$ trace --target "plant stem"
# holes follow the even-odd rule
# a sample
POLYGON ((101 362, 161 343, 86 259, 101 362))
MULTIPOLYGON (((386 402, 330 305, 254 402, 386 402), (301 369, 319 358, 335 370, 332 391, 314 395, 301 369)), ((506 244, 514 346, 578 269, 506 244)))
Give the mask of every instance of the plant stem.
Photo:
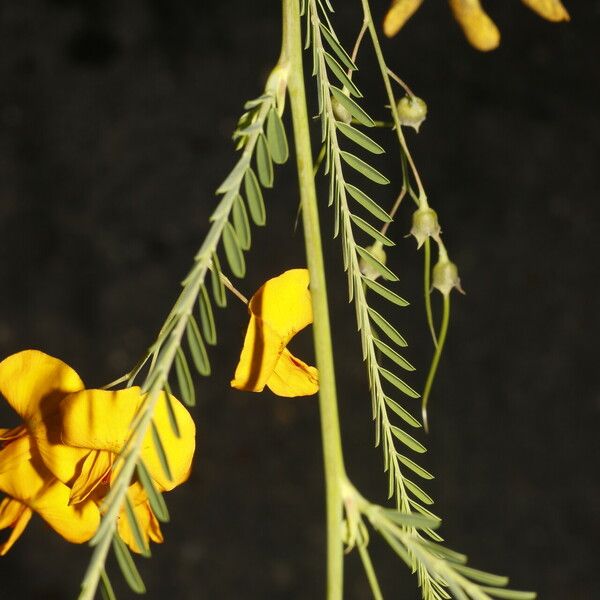
POLYGON ((425 431, 428 432, 429 427, 428 425, 427 406, 431 390, 445 342, 448 330, 450 310, 450 293, 446 293, 443 299, 443 308, 442 321, 432 362, 427 378, 422 398, 422 417, 425 431))
POLYGON ((313 332, 320 387, 319 395, 326 491, 327 529, 327 600, 341 600, 343 595, 343 547, 341 537, 343 510, 341 484, 345 477, 338 412, 332 347, 323 256, 316 192, 314 181, 312 157, 302 58, 302 47, 299 6, 298 0, 283 0, 283 28, 284 42, 290 67, 288 87, 293 124, 297 166, 307 262, 310 276, 314 323, 313 332))

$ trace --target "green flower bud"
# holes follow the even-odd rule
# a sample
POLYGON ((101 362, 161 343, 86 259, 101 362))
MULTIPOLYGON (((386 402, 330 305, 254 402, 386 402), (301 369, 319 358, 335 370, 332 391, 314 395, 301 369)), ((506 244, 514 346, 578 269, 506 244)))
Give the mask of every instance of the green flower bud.
POLYGON ((455 264, 447 259, 443 260, 439 260, 433 268, 433 287, 437 289, 445 296, 449 295, 450 291, 455 287, 459 292, 464 293, 461 285, 457 267, 455 264))
POLYGON ((412 235, 416 238, 419 249, 428 237, 432 237, 434 239, 438 239, 441 230, 438 222, 437 213, 432 209, 428 207, 426 208, 419 208, 413 213, 412 222, 412 227, 410 233, 412 235))
POLYGON ((427 106, 424 100, 415 96, 406 96, 399 100, 397 106, 398 114, 401 125, 413 127, 418 132, 421 124, 425 120, 427 113, 427 106))
POLYGON ((331 98, 332 108, 335 118, 340 121, 347 124, 351 123, 352 117, 351 113, 333 96, 331 98))
MULTIPOLYGON (((361 258, 359 262, 359 267, 362 274, 369 279, 373 281, 380 277, 380 273, 368 263, 361 258)), ((384 265, 386 264, 386 253, 383 248, 383 245, 379 242, 375 242, 374 244, 366 248, 367 251, 384 265)))

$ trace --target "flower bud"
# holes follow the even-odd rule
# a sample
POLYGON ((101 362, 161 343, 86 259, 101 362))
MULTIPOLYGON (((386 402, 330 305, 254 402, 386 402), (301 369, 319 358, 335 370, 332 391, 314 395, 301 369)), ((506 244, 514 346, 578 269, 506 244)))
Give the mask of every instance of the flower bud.
POLYGON ((352 117, 351 113, 332 95, 331 100, 332 108, 334 115, 337 120, 347 124, 351 123, 352 117))
POLYGON ((426 208, 419 208, 413 213, 412 222, 412 227, 410 233, 412 235, 416 238, 419 249, 428 237, 432 237, 434 239, 438 239, 441 230, 438 222, 437 213, 432 209, 428 207, 426 208))
MULTIPOLYGON (((375 258, 384 265, 386 264, 386 254, 380 241, 375 243, 365 249, 375 258)), ((359 262, 359 267, 362 274, 369 279, 375 281, 381 274, 381 273, 361 258, 359 262)))
POLYGON ((409 96, 407 95, 398 101, 397 107, 399 119, 401 125, 413 127, 418 132, 421 124, 425 120, 427 113, 427 106, 424 100, 415 96, 409 96))
POLYGON ((464 294, 459 278, 457 266, 446 258, 447 259, 440 259, 433 268, 433 287, 439 290, 444 296, 448 296, 451 290, 455 288, 460 292, 464 294))

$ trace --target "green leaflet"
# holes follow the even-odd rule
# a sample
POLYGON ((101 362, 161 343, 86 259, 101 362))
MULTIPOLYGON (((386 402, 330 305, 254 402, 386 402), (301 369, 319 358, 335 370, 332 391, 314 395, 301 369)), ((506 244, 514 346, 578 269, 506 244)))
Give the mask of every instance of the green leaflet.
POLYGON ((141 550, 141 554, 145 557, 150 557, 151 554, 148 542, 144 538, 143 534, 132 503, 128 493, 126 493, 124 505, 125 509, 125 514, 134 538, 136 546, 141 550))
POLYGON ((401 463, 418 475, 424 479, 429 480, 433 479, 434 477, 433 475, 418 465, 413 461, 407 457, 401 454, 396 454, 401 463))
POLYGON ((220 262, 216 253, 213 253, 212 258, 211 282, 213 297, 217 306, 221 308, 225 307, 227 303, 225 287, 221 279, 221 271, 220 262))
POLYGON ((367 222, 361 218, 351 213, 350 217, 353 222, 361 229, 370 236, 377 241, 381 242, 382 245, 387 246, 392 246, 396 244, 391 239, 386 236, 382 234, 375 228, 367 222))
POLYGON ((188 406, 195 406, 195 391, 189 367, 184 353, 180 346, 178 347, 176 352, 175 361, 176 372, 178 384, 182 397, 183 402, 188 406))
POLYGON ((289 151, 287 139, 284 126, 280 117, 275 109, 270 109, 267 119, 266 137, 272 160, 277 164, 284 164, 288 159, 289 155, 289 151))
POLYGON ((203 334, 206 340, 209 345, 216 345, 217 341, 217 336, 214 318, 209 296, 206 288, 203 284, 200 289, 198 297, 200 320, 203 334))
POLYGON ((374 154, 381 154, 385 152, 384 148, 377 143, 364 133, 352 126, 341 121, 336 121, 336 125, 340 132, 344 134, 348 138, 356 143, 368 151, 374 154))
POLYGON ((430 528, 435 529, 439 527, 441 523, 440 519, 435 519, 427 516, 418 514, 401 512, 394 509, 382 509, 381 512, 385 517, 387 519, 398 525, 406 527, 413 527, 419 529, 430 528))
POLYGON ((100 579, 100 589, 102 600, 117 600, 109 578, 104 568, 103 568, 101 572, 100 579))
POLYGON ((380 295, 391 302, 399 306, 404 307, 409 305, 409 302, 407 301, 378 282, 367 278, 363 277, 363 281, 367 286, 380 295))
POLYGON ((146 592, 146 589, 143 581, 127 547, 118 534, 119 533, 115 533, 112 540, 113 550, 119 566, 128 585, 136 594, 142 594, 146 592))
POLYGON ((137 467, 138 477, 146 492, 152 509, 159 521, 164 522, 169 522, 169 513, 164 499, 161 493, 157 490, 147 469, 142 459, 140 457, 137 467))
POLYGON ((389 408, 399 416, 407 423, 415 428, 419 428, 423 425, 415 418, 405 409, 401 405, 390 398, 386 396, 384 396, 385 403, 387 404, 389 408))
POLYGON ((165 380, 164 389, 164 400, 166 404, 169 421, 172 429, 176 437, 180 438, 181 434, 175 413, 171 397, 172 397, 172 393, 169 384, 165 380))
POLYGON ((355 248, 360 257, 370 266, 374 269, 385 279, 389 281, 397 281, 398 277, 386 266, 376 258, 366 249, 358 246, 357 246, 355 248))
POLYGON ((236 277, 241 278, 245 275, 245 262, 243 252, 234 229, 230 222, 226 222, 224 226, 222 240, 227 260, 232 272, 236 277))
POLYGON ((407 347, 407 342, 401 335, 389 322, 376 311, 368 306, 368 312, 370 317, 381 329, 390 339, 402 347, 407 347))
POLYGON ((389 180, 381 173, 376 169, 358 157, 345 151, 340 150, 339 153, 347 164, 369 179, 376 183, 384 185, 389 183, 389 180))
POLYGON ((393 373, 379 366, 379 371, 384 378, 391 383, 401 391, 411 398, 420 398, 420 394, 413 389, 393 373))
POLYGON ((377 348, 385 355, 392 360, 397 364, 404 369, 408 371, 414 371, 415 367, 412 365, 392 348, 384 342, 378 339, 379 338, 374 338, 373 341, 377 348))
POLYGON ((497 587, 501 587, 506 586, 509 582, 509 577, 489 573, 464 565, 455 565, 454 570, 474 581, 487 585, 497 587))
POLYGON ((354 71, 358 70, 356 65, 331 31, 320 22, 320 29, 324 37, 327 41, 330 47, 344 65, 349 69, 354 71))
POLYGON ((417 485, 408 479, 404 478, 404 485, 418 498, 427 505, 430 505, 434 503, 432 498, 427 494, 417 485))
POLYGON ((168 460, 158 429, 155 424, 153 420, 151 422, 151 430, 153 443, 163 471, 167 478, 172 482, 173 479, 168 460))
POLYGON ((330 86, 330 91, 337 101, 361 124, 368 127, 373 127, 375 124, 369 115, 353 100, 340 89, 334 86, 330 86))
POLYGON ((379 367, 379 371, 391 384, 396 386, 399 390, 412 398, 421 398, 420 394, 414 390, 408 385, 393 373, 382 367, 379 367))
POLYGON ((261 133, 257 138, 256 147, 256 166, 260 182, 263 187, 271 188, 273 184, 274 176, 273 166, 271 156, 265 136, 261 133))
POLYGON ((326 62, 330 69, 334 74, 342 85, 354 96, 358 98, 362 98, 362 94, 351 79, 348 76, 343 68, 335 59, 335 58, 325 51, 323 51, 323 55, 326 62))
POLYGON ((249 250, 251 246, 251 234, 250 225, 245 205, 242 198, 239 194, 233 204, 232 217, 233 226, 236 232, 240 245, 243 250, 249 250))
POLYGON ((383 209, 368 196, 358 188, 350 184, 346 183, 345 186, 348 193, 365 208, 375 216, 384 222, 391 222, 392 219, 387 212, 383 209))
POLYGON ((200 375, 206 376, 210 375, 211 369, 207 351, 195 318, 191 315, 190 315, 186 329, 188 343, 194 364, 200 375))
POLYGON ((534 592, 521 591, 502 589, 503 588, 485 587, 480 588, 486 593, 491 596, 496 598, 508 600, 534 600, 538 595, 534 592))
POLYGON ((467 561, 467 556, 440 544, 421 539, 420 545, 437 555, 455 564, 465 564, 467 561))
POLYGON ((396 426, 390 425, 390 429, 395 437, 409 448, 418 453, 422 453, 426 452, 426 448, 414 438, 404 431, 396 426))
POLYGON ((252 219, 257 226, 263 226, 266 222, 266 211, 262 192, 254 171, 251 168, 247 170, 244 180, 245 191, 249 209, 252 219))

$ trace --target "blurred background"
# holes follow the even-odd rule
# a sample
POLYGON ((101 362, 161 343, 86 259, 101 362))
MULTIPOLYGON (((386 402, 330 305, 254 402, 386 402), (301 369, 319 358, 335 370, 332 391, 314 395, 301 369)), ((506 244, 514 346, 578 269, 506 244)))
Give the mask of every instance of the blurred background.
MULTIPOLYGON (((499 50, 483 56, 468 46, 445 3, 427 2, 396 39, 384 43, 390 66, 429 104, 429 117, 418 135, 406 133, 467 295, 455 298, 449 338, 430 405, 429 452, 421 463, 438 476, 428 488, 444 521, 441 533, 452 548, 468 553, 474 566, 509 575, 515 588, 538 590, 541 599, 599 599, 597 559, 599 525, 598 434, 600 403, 596 342, 599 331, 598 227, 600 223, 598 155, 600 136, 599 1, 567 1, 573 21, 558 26, 541 20, 516 0, 487 4, 504 37, 499 50)), ((235 162, 230 136, 245 100, 259 95, 279 52, 279 4, 269 1, 193 2, 189 0, 5 0, 0 6, 0 356, 36 347, 73 365, 89 387, 100 386, 129 370, 154 338, 206 232, 215 189, 235 162)), ((197 455, 191 481, 166 496, 173 520, 163 528, 167 544, 153 547, 153 558, 139 562, 151 599, 322 598, 324 587, 324 498, 317 400, 244 394, 229 388, 246 326, 246 308, 232 299, 217 316, 220 344, 212 353, 213 376, 199 383, 197 455)), ((369 398, 337 243, 331 240, 331 213, 323 209, 346 462, 352 479, 372 500, 385 501, 380 449, 374 449, 369 398)), ((90 549, 68 545, 35 517, 21 539, 0 562, 1 598, 75 599, 90 549)), ((255 229, 247 276, 238 287, 249 296, 267 278, 304 263, 302 232, 294 229, 298 198, 292 162, 276 171, 276 188, 266 194, 269 229, 255 229)), ((409 340, 407 358, 419 367, 409 383, 421 389, 432 352, 420 292, 422 259, 408 233, 412 209, 406 204, 389 232, 399 242, 387 259, 401 277, 396 289, 412 306, 387 313, 409 340)), ((374 535, 372 549, 386 597, 418 598, 413 576, 374 535)), ((360 53, 357 80, 373 117, 386 117, 385 101, 373 55, 366 43, 360 53)), ((377 165, 393 180, 376 198, 391 207, 400 181, 398 154, 391 132, 380 131, 376 138, 390 150, 377 165)), ((334 24, 349 49, 362 21, 358 2, 339 3, 334 24)), ((347 557, 346 598, 370 598, 358 558, 347 557)), ((308 331, 297 338, 294 348, 305 360, 312 356, 308 331)), ((109 566, 119 597, 131 597, 113 561, 109 566)), ((3 405, 2 426, 17 424, 15 416, 3 405)), ((388 5, 375 8, 378 21, 388 5)))

